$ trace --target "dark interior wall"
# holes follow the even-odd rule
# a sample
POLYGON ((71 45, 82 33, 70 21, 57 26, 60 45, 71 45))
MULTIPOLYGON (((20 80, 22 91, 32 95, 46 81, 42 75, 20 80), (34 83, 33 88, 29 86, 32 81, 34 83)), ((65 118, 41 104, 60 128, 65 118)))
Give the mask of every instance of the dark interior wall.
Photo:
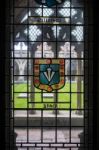
POLYGON ((4 128, 5 122, 5 100, 4 102, 5 96, 5 76, 4 78, 5 70, 5 65, 4 61, 5 55, 5 11, 4 7, 5 9, 5 4, 3 0, 2 4, 0 8, 0 149, 5 146, 5 126, 4 128))
POLYGON ((94 9, 93 18, 94 18, 93 21, 94 25, 93 28, 94 26, 93 30, 94 28, 93 32, 94 30, 93 34, 94 32, 93 37, 93 61, 94 59, 93 64, 93 107, 94 111, 93 118, 94 122, 93 120, 93 128, 94 136, 93 134, 94 138, 93 136, 94 146, 94 150, 99 150, 99 17, 96 15, 99 14, 99 9, 98 0, 93 0, 93 11, 94 9))
POLYGON ((95 0, 94 5, 94 52, 93 57, 94 55, 94 82, 95 80, 93 90, 94 96, 93 94, 94 98, 94 121, 95 119, 94 124, 94 143, 95 149, 99 150, 99 17, 96 15, 99 14, 99 9, 98 0, 95 0))
MULTIPOLYGON (((95 90, 96 88, 96 92, 95 93, 97 94, 95 95, 94 95, 96 99, 96 101, 94 105, 96 109, 94 110, 95 114, 94 117, 95 115, 96 120, 94 126, 96 127, 95 134, 96 132, 95 137, 96 140, 97 138, 97 146, 99 150, 99 41, 97 41, 98 45, 97 43, 98 50, 96 51, 98 51, 97 56, 97 61, 95 61, 95 70, 96 74, 93 76, 98 77, 95 79, 97 79, 95 84, 94 87, 97 87, 94 89, 95 92, 95 90)), ((98 40, 99 38, 99 28, 98 30, 98 40)), ((99 24, 98 25, 99 27, 99 24)))
POLYGON ((9 147, 8 143, 10 139, 9 138, 9 133, 10 129, 9 118, 10 114, 9 105, 9 101, 11 97, 10 96, 10 66, 10 60, 8 59, 11 55, 10 54, 10 22, 10 5, 12 0, 3 0, 1 4, 0 5, 0 149, 7 150, 9 149, 9 147))

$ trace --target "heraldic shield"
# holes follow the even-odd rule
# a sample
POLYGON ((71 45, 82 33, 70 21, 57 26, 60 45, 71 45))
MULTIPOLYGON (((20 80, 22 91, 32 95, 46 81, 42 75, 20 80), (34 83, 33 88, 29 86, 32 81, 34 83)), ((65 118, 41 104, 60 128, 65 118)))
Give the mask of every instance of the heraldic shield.
POLYGON ((58 4, 61 4, 65 1, 63 0, 35 0, 38 4, 43 5, 50 7, 54 6, 58 4))
POLYGON ((34 80, 34 86, 39 89, 44 90, 48 92, 52 92, 54 90, 58 90, 64 87, 65 83, 65 60, 63 59, 35 59, 34 62, 34 77, 33 82, 34 80))

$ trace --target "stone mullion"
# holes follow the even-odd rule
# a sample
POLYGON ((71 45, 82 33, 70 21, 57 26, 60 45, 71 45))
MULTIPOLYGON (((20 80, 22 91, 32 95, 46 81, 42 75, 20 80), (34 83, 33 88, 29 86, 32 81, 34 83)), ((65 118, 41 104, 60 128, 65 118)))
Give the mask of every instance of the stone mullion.
POLYGON ((33 62, 34 54, 33 55, 31 51, 31 63, 30 61, 31 65, 31 71, 30 84, 30 92, 31 90, 30 96, 30 100, 32 104, 31 105, 31 109, 30 113, 33 114, 37 113, 35 112, 37 111, 33 110, 35 107, 35 101, 36 103, 35 98, 35 88, 33 82, 33 68, 34 70, 33 66, 34 60, 33 62))
MULTIPOLYGON (((82 111, 80 110, 82 107, 82 94, 81 93, 82 89, 82 85, 81 74, 82 64, 81 60, 78 60, 78 64, 77 69, 78 73, 76 74, 78 75, 77 80, 77 92, 79 92, 77 95, 77 109, 80 109, 78 110, 77 110, 77 114, 80 115, 82 115, 82 111)), ((81 52, 77 52, 77 58, 81 59, 81 52)))

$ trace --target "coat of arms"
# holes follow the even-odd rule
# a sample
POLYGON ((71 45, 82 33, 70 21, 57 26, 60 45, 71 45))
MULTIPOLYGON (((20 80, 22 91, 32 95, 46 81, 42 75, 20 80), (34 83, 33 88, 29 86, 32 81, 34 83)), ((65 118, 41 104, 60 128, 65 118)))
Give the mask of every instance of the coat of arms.
POLYGON ((62 88, 65 84, 65 60, 63 59, 35 59, 34 62, 34 86, 39 89, 44 90, 48 92, 52 92, 54 90, 58 90, 62 88))
POLYGON ((64 0, 35 0, 37 3, 50 7, 54 6, 58 4, 60 4, 64 2, 64 0))

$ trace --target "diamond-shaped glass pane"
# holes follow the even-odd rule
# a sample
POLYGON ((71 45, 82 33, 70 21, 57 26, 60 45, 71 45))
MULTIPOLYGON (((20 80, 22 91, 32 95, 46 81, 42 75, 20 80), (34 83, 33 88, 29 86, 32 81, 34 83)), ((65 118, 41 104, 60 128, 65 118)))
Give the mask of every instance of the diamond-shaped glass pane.
POLYGON ((60 15, 66 17, 70 17, 70 9, 60 9, 59 12, 60 15))
POLYGON ((63 3, 57 6, 60 7, 66 7, 64 8, 69 7, 71 6, 71 5, 70 1, 68 0, 63 3))
MULTIPOLYGON (((83 30, 84 30, 83 26, 77 26, 72 30, 71 34, 73 35, 72 40, 75 41, 83 41, 83 30)), ((78 22, 78 24, 79 24, 79 23, 78 22)))
POLYGON ((51 16, 54 12, 54 10, 46 8, 41 9, 43 8, 38 8, 38 10, 37 8, 35 12, 40 16, 48 16, 46 17, 51 16))
POLYGON ((33 26, 29 26, 29 31, 28 33, 26 29, 24 32, 25 34, 29 34, 29 40, 32 41, 36 41, 38 37, 42 34, 41 30, 37 27, 39 26, 34 25, 33 26))

